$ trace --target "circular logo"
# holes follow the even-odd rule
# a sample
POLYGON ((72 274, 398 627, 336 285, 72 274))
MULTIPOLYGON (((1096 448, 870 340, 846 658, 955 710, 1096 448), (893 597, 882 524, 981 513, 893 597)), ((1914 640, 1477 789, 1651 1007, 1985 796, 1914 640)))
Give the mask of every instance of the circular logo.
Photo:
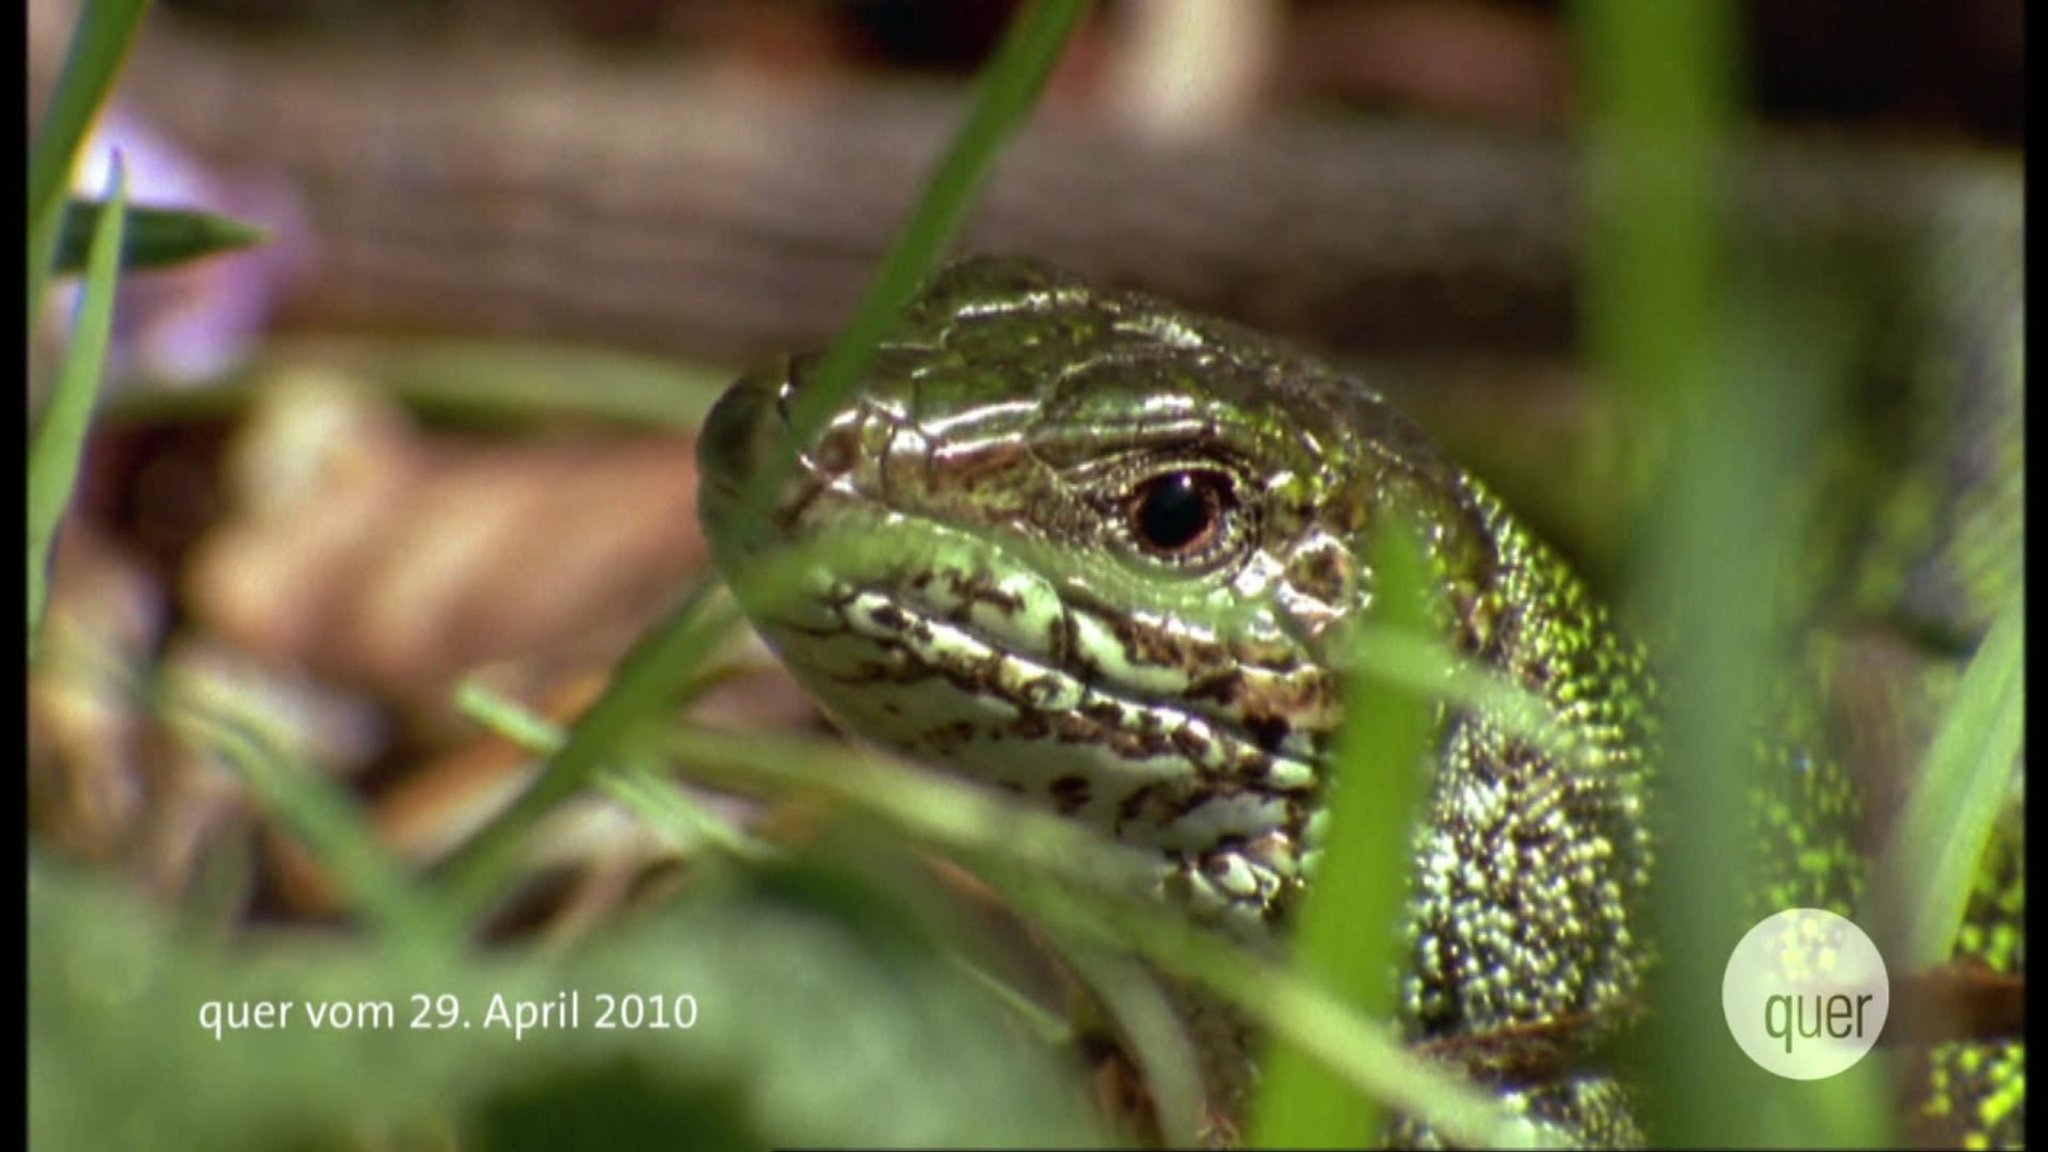
POLYGON ((1730 1032, 1749 1057, 1764 1069, 1787 1078, 1809 1080, 1833 1076, 1856 1064, 1872 1047, 1882 1030, 1890 1006, 1886 965, 1870 937, 1851 921, 1828 911, 1802 908, 1779 912, 1755 925, 1735 947, 1724 972, 1723 1001, 1730 1032))

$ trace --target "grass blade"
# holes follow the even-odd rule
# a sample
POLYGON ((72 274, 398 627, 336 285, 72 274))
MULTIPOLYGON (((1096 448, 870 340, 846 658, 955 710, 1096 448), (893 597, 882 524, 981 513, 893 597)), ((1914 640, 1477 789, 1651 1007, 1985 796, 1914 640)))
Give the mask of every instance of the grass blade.
POLYGON ((114 82, 147 6, 147 0, 85 0, 77 27, 41 129, 29 154, 28 213, 29 254, 28 283, 29 331, 33 331, 56 246, 66 184, 86 132, 114 82))
POLYGON ((72 338, 66 353, 56 388, 36 430, 30 451, 28 524, 29 656, 33 659, 48 594, 49 560, 57 529, 70 502, 96 400, 110 334, 125 216, 125 175, 118 155, 109 178, 108 210, 101 215, 90 248, 87 273, 72 338))
POLYGON ((1088 7, 1084 0, 1038 0, 1017 16, 984 73, 967 119, 935 169, 916 208, 891 245, 856 309, 791 408, 790 434, 753 478, 742 496, 739 522, 758 523, 796 460, 797 446, 812 439, 852 387, 901 307, 932 268, 974 204, 975 196, 1001 147, 1027 119, 1069 36, 1088 7))
MULTIPOLYGON (((1397 1017, 1402 911, 1408 898, 1413 828, 1425 787, 1421 771, 1428 753, 1429 699, 1408 686, 1368 675, 1351 681, 1336 766, 1328 847, 1317 869, 1316 888, 1303 905, 1294 943, 1296 969, 1344 998, 1367 1020, 1391 1020, 1397 1017)), ((1379 1103, 1300 1047, 1281 1044, 1263 1062, 1260 1089, 1251 1111, 1250 1144, 1255 1147, 1354 1145, 1374 1137, 1384 1121, 1379 1103)), ((1428 574, 1419 538, 1397 518, 1383 535, 1377 561, 1385 626, 1426 635, 1428 574)))
POLYGON ((526 832, 560 803, 589 785, 603 766, 620 756, 631 733, 677 695, 682 685, 707 662, 716 643, 734 621, 729 601, 712 596, 714 585, 700 584, 668 617, 642 638, 623 660, 610 686, 571 727, 565 740, 532 783, 448 859, 441 870, 438 888, 457 914, 471 919, 484 913, 514 864, 526 832))
MULTIPOLYGON (((200 211, 142 206, 129 206, 121 266, 128 270, 163 268, 266 242, 270 235, 265 229, 230 218, 200 211)), ((75 274, 85 267, 88 245, 107 206, 100 200, 71 198, 65 207, 52 272, 58 276, 75 274)))
POLYGON ((1891 875, 1907 879, 1908 909, 1907 968, 1922 968, 1948 961, 1972 890, 1972 880, 2010 787, 2024 728, 2024 598, 2016 594, 1998 618, 1968 665, 1956 697, 1926 755, 1887 852, 1891 875))
MULTIPOLYGON (((742 523, 757 522, 796 458, 796 446, 851 386, 899 307, 926 273, 971 206, 973 196, 1002 142, 1023 121, 1085 6, 1082 0, 1040 0, 1017 18, 990 65, 964 127, 935 172, 911 220, 892 247, 870 287, 791 418, 791 434, 743 493, 742 523)), ((616 756, 631 730, 654 715, 705 661, 732 620, 730 612, 707 612, 701 589, 638 643, 606 691, 572 728, 567 741, 527 790, 451 858, 442 876, 448 897, 458 909, 473 912, 484 906, 524 832, 547 810, 588 784, 599 766, 616 756)))
POLYGON ((410 872, 381 842, 352 798, 264 731, 262 721, 231 714, 232 704, 223 707, 196 699, 173 704, 168 712, 175 728, 192 746, 221 761, 237 773, 263 806, 320 862, 322 873, 333 878, 350 902, 392 940, 445 948, 457 939, 454 920, 418 888, 410 872))
POLYGON ((1648 1134, 1657 1144, 1745 1146, 1768 1142, 1767 1120, 1744 1093, 1770 1078, 1749 1063, 1726 1029, 1719 992, 1723 968, 1741 929, 1741 893, 1725 859, 1742 840, 1756 763, 1748 748, 1747 721, 1762 701, 1745 699, 1758 674, 1762 559, 1731 556, 1727 541, 1762 537, 1766 548, 1778 542, 1766 514, 1778 458, 1744 436, 1759 432, 1776 449, 1784 426, 1760 418, 1755 388, 1715 371, 1726 332, 1725 236, 1720 213, 1728 138, 1733 130, 1733 7, 1704 0, 1648 5, 1590 0, 1577 11, 1591 88, 1587 279, 1588 342, 1597 368, 1671 444, 1654 509, 1635 509, 1651 529, 1637 600, 1671 638, 1661 673, 1685 686, 1669 699, 1655 823, 1659 860, 1645 919, 1660 962, 1648 977, 1649 1022, 1630 1039, 1644 1067, 1648 1134))

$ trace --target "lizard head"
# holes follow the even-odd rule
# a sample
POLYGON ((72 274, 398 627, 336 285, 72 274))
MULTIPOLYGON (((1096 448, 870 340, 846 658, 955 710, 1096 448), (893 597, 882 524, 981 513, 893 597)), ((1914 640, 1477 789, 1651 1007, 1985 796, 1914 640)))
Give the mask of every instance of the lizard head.
POLYGON ((1361 544, 1397 498, 1422 517, 1448 582, 1474 589, 1486 578, 1481 516, 1467 482, 1376 391, 1251 332, 1138 295, 1098 291, 1041 264, 977 258, 951 266, 924 287, 851 396, 806 444, 765 525, 735 524, 740 489, 771 455, 816 359, 803 356, 735 383, 710 414, 702 438, 702 515, 718 562, 762 635, 836 719, 867 738, 1036 797, 1129 841, 1162 849, 1262 906, 1291 881, 1311 833, 1321 762, 1340 709, 1331 656, 1338 624, 1371 601, 1371 576, 1361 544), (767 579, 779 552, 794 578, 767 579))

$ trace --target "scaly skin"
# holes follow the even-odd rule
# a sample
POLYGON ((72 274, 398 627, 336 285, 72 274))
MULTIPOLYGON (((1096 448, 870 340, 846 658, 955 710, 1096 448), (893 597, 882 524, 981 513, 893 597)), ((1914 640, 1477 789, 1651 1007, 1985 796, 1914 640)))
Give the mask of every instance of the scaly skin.
MULTIPOLYGON (((1516 1073, 1481 1061, 1502 1037, 1540 1036, 1556 1054, 1548 1078, 1502 1089, 1540 1123, 1579 1143, 1641 1143, 1628 1089, 1606 1073, 1572 1071, 1572 1060, 1627 1025, 1645 967, 1641 902, 1654 860, 1643 809, 1654 799, 1655 689, 1643 657, 1560 561, 1371 388, 1254 333, 1137 295, 1102 293, 1035 263, 975 259, 948 268, 918 297, 853 398, 803 454, 766 527, 734 524, 737 492, 779 437, 809 360, 741 380, 714 409, 703 431, 703 518, 718 560, 763 636, 832 715, 859 734, 1034 798, 1159 856, 1161 894, 1227 929, 1256 937, 1278 930, 1314 869, 1325 797, 1322 786, 1343 685, 1334 667, 1345 623, 1373 602, 1370 536, 1395 505, 1422 524, 1449 641, 1542 698, 1584 754, 1563 762, 1470 713, 1442 712, 1426 818, 1417 825, 1400 1024, 1413 1043, 1464 1057, 1473 1075, 1516 1073), (770 604, 743 576, 749 564, 792 541, 818 544, 799 595, 770 604)), ((1840 907, 1853 894, 1855 799, 1837 771, 1795 735, 1772 750, 1804 766, 1758 808, 1765 827, 1807 864, 1768 884, 1769 895, 1840 907)), ((1239 1105, 1246 1069, 1242 1026, 1194 1000, 1188 1010, 1206 1037, 1211 1104, 1227 1118, 1239 1105)), ((1404 1123, 1394 1138, 1426 1142, 1432 1134, 1404 1123)))

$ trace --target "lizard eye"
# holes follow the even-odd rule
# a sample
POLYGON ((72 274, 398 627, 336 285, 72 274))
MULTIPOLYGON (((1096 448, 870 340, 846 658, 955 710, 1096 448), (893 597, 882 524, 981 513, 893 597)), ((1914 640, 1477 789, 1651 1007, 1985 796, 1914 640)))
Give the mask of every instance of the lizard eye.
POLYGON ((1239 509, 1233 478, 1226 473, 1212 470, 1184 469, 1158 474, 1140 483, 1130 494, 1125 508, 1132 537, 1145 552, 1158 558, 1179 562, 1196 562, 1212 554, 1230 532, 1230 522, 1239 509))

